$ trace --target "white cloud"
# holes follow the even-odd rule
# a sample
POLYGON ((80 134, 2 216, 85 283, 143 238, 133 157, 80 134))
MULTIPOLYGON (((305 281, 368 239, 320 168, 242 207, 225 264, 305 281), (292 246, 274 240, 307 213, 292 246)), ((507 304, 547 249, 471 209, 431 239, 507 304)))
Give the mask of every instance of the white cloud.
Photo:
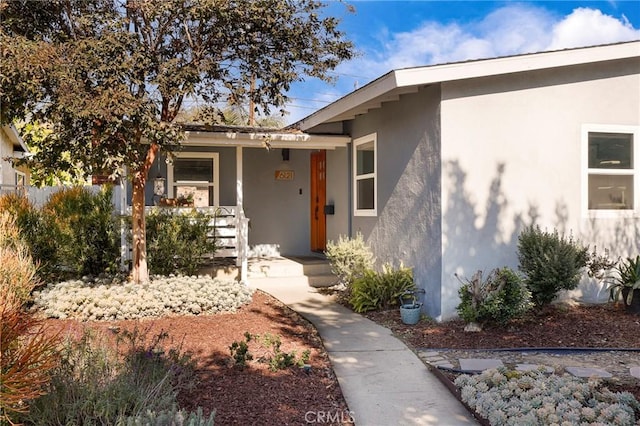
POLYGON ((376 42, 365 50, 363 56, 343 66, 341 72, 366 74, 372 78, 379 76, 393 69, 432 64, 534 52, 572 47, 577 47, 640 39, 640 30, 635 29, 625 18, 619 19, 603 14, 600 10, 580 7, 565 17, 558 17, 543 8, 521 4, 514 4, 497 9, 479 21, 466 24, 453 23, 445 25, 428 20, 410 32, 390 33, 385 27, 373 36, 376 42))
POLYGON ((555 25, 553 29, 553 38, 551 42, 545 50, 550 50, 563 48, 587 46, 634 40, 640 39, 640 30, 636 30, 626 19, 622 21, 611 16, 605 15, 599 10, 584 8, 577 8, 569 15, 555 25))

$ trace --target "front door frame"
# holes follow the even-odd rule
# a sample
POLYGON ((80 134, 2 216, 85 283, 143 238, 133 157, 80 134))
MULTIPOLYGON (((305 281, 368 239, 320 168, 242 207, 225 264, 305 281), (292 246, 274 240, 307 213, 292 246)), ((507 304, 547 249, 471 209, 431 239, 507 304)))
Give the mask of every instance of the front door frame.
POLYGON ((326 248, 326 215, 324 210, 326 203, 326 150, 320 150, 311 152, 310 165, 310 250, 316 252, 323 252, 326 248))

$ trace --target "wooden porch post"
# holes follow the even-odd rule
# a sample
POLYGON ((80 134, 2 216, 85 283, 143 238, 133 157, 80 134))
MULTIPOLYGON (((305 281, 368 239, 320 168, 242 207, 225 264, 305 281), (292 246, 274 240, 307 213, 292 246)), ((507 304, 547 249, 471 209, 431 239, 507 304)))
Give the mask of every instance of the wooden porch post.
POLYGON ((240 267, 240 282, 247 283, 248 267, 248 221, 244 215, 243 204, 243 148, 240 146, 236 146, 236 169, 237 173, 236 198, 237 202, 236 207, 236 218, 237 222, 236 229, 236 237, 238 244, 238 255, 236 265, 240 267))
POLYGON ((128 175, 128 171, 125 167, 125 173, 121 176, 119 185, 116 189, 117 203, 119 204, 120 224, 120 244, 121 250, 120 255, 120 269, 122 273, 128 270, 128 261, 130 256, 127 238, 128 228, 126 219, 127 211, 127 193, 126 180, 128 175))

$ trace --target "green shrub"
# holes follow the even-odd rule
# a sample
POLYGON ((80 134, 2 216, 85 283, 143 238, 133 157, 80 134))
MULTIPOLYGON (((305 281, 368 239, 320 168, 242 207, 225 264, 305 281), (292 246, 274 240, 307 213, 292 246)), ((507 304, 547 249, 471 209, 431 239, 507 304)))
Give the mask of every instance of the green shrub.
POLYGON ((6 194, 0 197, 0 211, 7 212, 14 218, 15 222, 19 229, 21 238, 27 245, 31 256, 38 268, 38 276, 43 279, 47 279, 56 275, 58 260, 58 245, 61 238, 59 229, 54 222, 45 220, 42 213, 25 197, 15 194, 6 194))
POLYGON ((253 360, 253 356, 249 350, 248 344, 256 337, 248 332, 244 333, 245 341, 234 341, 229 347, 230 353, 234 363, 234 365, 242 369, 247 366, 247 362, 253 360))
POLYGON ((366 311, 387 309, 394 305, 398 305, 400 297, 405 293, 416 289, 413 279, 412 270, 401 265, 399 269, 395 269, 389 265, 384 265, 382 273, 379 273, 370 269, 365 271, 363 276, 357 278, 353 284, 351 295, 349 301, 355 312, 366 312, 366 311))
POLYGON ((103 272, 116 270, 120 252, 120 245, 119 228, 114 213, 112 202, 112 187, 104 186, 100 193, 94 194, 85 187, 66 188, 52 195, 42 209, 43 220, 57 227, 56 246, 56 256, 58 272, 62 274, 69 272, 70 276, 95 275, 103 272))
POLYGON ((245 341, 234 341, 229 347, 233 365, 242 369, 246 367, 248 362, 255 359, 251 350, 257 351, 261 349, 255 346, 259 343, 263 350, 261 355, 258 359, 259 362, 268 363, 271 371, 278 371, 293 366, 303 367, 309 361, 310 355, 310 350, 305 350, 298 358, 296 351, 286 352, 281 349, 282 342, 280 336, 267 333, 263 335, 253 335, 248 332, 244 333, 245 341), (249 348, 251 344, 254 349, 249 348))
POLYGON ((212 219, 211 215, 199 212, 194 209, 187 213, 172 214, 169 209, 157 209, 146 216, 147 253, 150 271, 155 274, 164 275, 175 273, 189 275, 197 274, 198 270, 206 263, 205 255, 213 255, 217 249, 216 240, 209 236, 211 230, 210 223, 212 219))
POLYGON ((35 425, 75 424, 79 425, 102 424, 120 424, 124 419, 149 416, 149 413, 162 413, 169 408, 177 406, 177 394, 181 391, 193 390, 197 382, 194 370, 194 363, 188 355, 181 352, 180 348, 162 349, 167 336, 164 332, 147 339, 146 332, 135 330, 117 335, 117 347, 108 344, 104 338, 86 331, 79 340, 68 340, 61 350, 61 362, 54 372, 48 393, 33 401, 30 412, 23 421, 35 425))
POLYGON ((552 233, 541 231, 539 227, 532 226, 525 229, 519 236, 518 248, 519 270, 525 274, 525 282, 530 290, 535 304, 539 306, 552 302, 560 290, 571 290, 577 287, 582 275, 582 270, 587 264, 589 258, 588 247, 583 247, 571 237, 560 236, 556 229, 552 233))
POLYGON ((349 290, 356 279, 363 277, 366 271, 373 268, 374 261, 374 257, 370 247, 365 243, 361 233, 357 233, 354 239, 340 235, 338 242, 328 241, 327 244, 325 254, 331 265, 332 271, 349 290))
POLYGON ((531 294, 522 280, 513 270, 506 268, 492 270, 485 280, 482 279, 482 271, 478 271, 471 280, 467 280, 458 291, 461 301, 457 308, 458 315, 467 323, 493 323, 504 324, 513 319, 519 317, 531 308, 531 294))
POLYGON ((300 357, 297 356, 296 351, 286 352, 281 350, 281 337, 267 333, 261 336, 262 344, 269 352, 269 354, 262 358, 268 363, 271 371, 276 371, 285 369, 291 366, 296 366, 301 367, 309 361, 310 351, 308 350, 303 351, 300 357))

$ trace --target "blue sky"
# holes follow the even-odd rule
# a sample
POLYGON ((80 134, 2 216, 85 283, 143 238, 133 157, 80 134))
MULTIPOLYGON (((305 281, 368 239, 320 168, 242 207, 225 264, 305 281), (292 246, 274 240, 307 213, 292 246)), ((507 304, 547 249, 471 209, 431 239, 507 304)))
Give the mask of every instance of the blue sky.
POLYGON ((330 1, 324 12, 342 19, 341 28, 355 45, 358 57, 342 64, 335 71, 336 83, 332 85, 312 79, 294 85, 289 93, 292 102, 286 107, 289 114, 285 119, 287 123, 292 123, 393 69, 450 62, 601 44, 640 39, 640 0, 605 1, 451 1, 348 1, 355 8, 355 13, 349 13, 344 2, 330 1))

